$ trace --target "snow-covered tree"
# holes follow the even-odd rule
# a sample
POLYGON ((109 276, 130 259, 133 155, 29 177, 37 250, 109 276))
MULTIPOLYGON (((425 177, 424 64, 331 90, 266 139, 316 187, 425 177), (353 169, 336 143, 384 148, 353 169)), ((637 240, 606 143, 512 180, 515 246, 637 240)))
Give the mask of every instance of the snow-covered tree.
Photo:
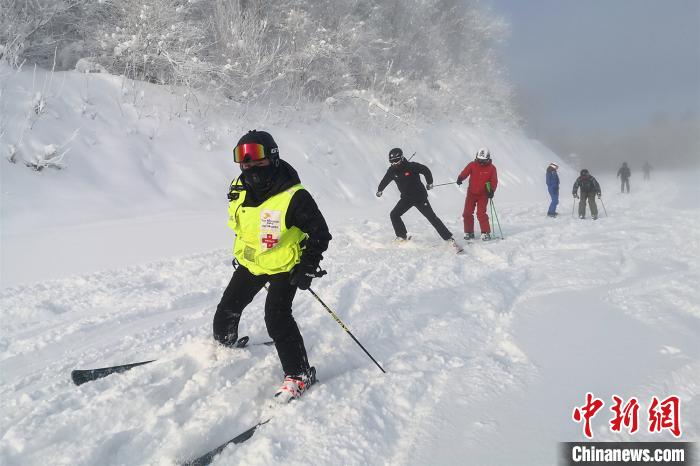
POLYGON ((25 60, 46 66, 56 53, 59 67, 72 67, 81 56, 100 63, 109 72, 151 82, 218 91, 228 99, 245 104, 256 103, 279 109, 324 101, 334 108, 362 107, 379 110, 379 116, 405 121, 416 118, 457 118, 473 122, 515 119, 510 88, 505 80, 498 57, 498 45, 507 35, 507 26, 475 0, 122 0, 1 0, 0 57, 16 67, 25 60))

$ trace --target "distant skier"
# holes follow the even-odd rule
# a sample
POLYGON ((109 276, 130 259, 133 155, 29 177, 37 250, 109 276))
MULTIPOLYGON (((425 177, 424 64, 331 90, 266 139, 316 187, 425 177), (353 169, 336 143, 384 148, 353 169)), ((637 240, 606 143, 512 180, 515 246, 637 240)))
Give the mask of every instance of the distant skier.
POLYGON ((309 365, 303 339, 292 313, 292 302, 298 289, 308 289, 331 238, 326 222, 313 198, 302 185, 295 169, 280 158, 277 144, 268 132, 251 130, 240 139, 234 150, 234 161, 239 164, 242 174, 231 183, 229 194, 229 226, 236 234, 234 249, 235 260, 239 263, 217 307, 213 322, 213 337, 222 345, 232 347, 236 344, 241 313, 263 287, 269 283, 265 306, 265 321, 268 333, 274 342, 285 374, 284 382, 274 395, 276 401, 285 402, 298 397, 316 381, 315 368, 309 365))
POLYGON ((401 148, 393 148, 389 153, 390 166, 380 182, 376 193, 376 197, 381 197, 384 190, 391 181, 395 181, 400 193, 400 199, 390 213, 390 219, 398 241, 404 241, 409 239, 406 228, 401 216, 414 206, 426 218, 436 230, 442 239, 448 242, 460 252, 461 248, 455 241, 452 234, 434 212, 428 200, 427 190, 432 189, 433 181, 432 174, 428 167, 419 163, 406 161, 401 148), (425 176, 426 186, 421 182, 420 175, 425 176))
POLYGON ((551 200, 547 214, 550 217, 557 217, 556 207, 558 206, 559 188, 560 183, 557 171, 558 167, 557 163, 551 162, 547 168, 546 173, 546 183, 551 200))
POLYGON ((622 166, 618 169, 617 175, 621 180, 621 193, 625 193, 625 186, 626 188, 626 192, 629 193, 630 189, 629 179, 631 175, 631 172, 626 162, 623 162, 622 166))
POLYGON ((650 173, 652 170, 652 168, 648 162, 645 162, 644 167, 643 165, 644 180, 649 180, 650 178, 650 173))
POLYGON ((580 193, 581 191, 578 213, 580 219, 585 219, 586 209, 586 201, 588 201, 592 219, 595 220, 598 218, 598 211, 595 199, 596 195, 600 198, 601 196, 601 191, 600 186, 596 179, 591 175, 587 169, 582 169, 573 186, 572 194, 574 198, 579 198, 578 191, 580 187, 580 193))
POLYGON ((474 219, 473 215, 475 209, 481 232, 481 240, 486 241, 491 240, 489 218, 486 212, 486 207, 489 199, 493 198, 498 183, 496 167, 492 163, 490 152, 487 148, 482 148, 477 151, 475 160, 468 163, 458 176, 456 182, 459 186, 469 176, 469 181, 463 214, 465 239, 474 240, 474 219))

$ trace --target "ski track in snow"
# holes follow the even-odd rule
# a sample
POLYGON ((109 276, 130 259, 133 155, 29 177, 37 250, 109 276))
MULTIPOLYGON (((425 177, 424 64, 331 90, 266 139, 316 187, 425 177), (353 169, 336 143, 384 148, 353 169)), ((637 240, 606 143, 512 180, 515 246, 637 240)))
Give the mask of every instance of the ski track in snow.
MULTIPOLYGON (((320 382, 300 401, 279 409, 274 418, 244 444, 225 449, 215 464, 459 464, 466 454, 484 464, 510 462, 515 458, 486 448, 508 438, 506 421, 518 423, 517 408, 508 415, 494 406, 527 393, 545 368, 518 346, 515 321, 537 316, 527 303, 559 294, 589 296, 665 336, 665 344, 653 350, 674 363, 654 366, 654 379, 641 375, 631 394, 640 397, 676 392, 684 396, 685 438, 698 438, 698 340, 700 311, 698 307, 698 212, 655 205, 658 193, 649 186, 633 195, 604 198, 610 217, 585 222, 567 216, 567 200, 563 198, 558 220, 542 216, 543 205, 505 202, 499 214, 506 239, 468 245, 464 254, 458 256, 416 217, 406 217, 415 237, 408 244, 395 244, 387 234, 388 219, 348 219, 334 228, 334 240, 324 262, 330 274, 313 283, 313 288, 387 370, 383 375, 308 293, 298 292, 294 307, 312 363, 317 367, 320 382), (669 234, 659 224, 660 216, 667 216, 663 223, 686 234, 669 234)), ((281 376, 274 348, 255 346, 233 351, 216 346, 209 337, 213 311, 231 273, 229 251, 224 249, 87 275, 4 289, 0 294, 3 313, 0 368, 2 415, 0 458, 3 465, 104 465, 141 464, 166 465, 201 454, 255 424, 281 376), (145 360, 158 357, 155 363, 77 387, 69 379, 70 370, 145 360)), ((240 330, 255 342, 267 339, 262 316, 263 291, 245 311, 240 330)), ((554 462, 556 434, 518 453, 522 462, 534 464, 554 462)), ((586 302, 569 304, 585 314, 586 302)), ((454 231, 462 230, 455 220, 447 224, 454 231)), ((601 440, 616 438, 600 429, 601 440)), ((576 387, 581 399, 590 388, 576 387)), ((615 342, 596 342, 614 349, 615 342)))

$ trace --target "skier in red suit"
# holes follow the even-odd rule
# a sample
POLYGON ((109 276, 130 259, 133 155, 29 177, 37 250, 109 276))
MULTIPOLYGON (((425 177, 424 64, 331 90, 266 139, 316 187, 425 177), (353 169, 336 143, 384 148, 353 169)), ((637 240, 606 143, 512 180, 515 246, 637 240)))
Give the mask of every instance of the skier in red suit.
POLYGON ((489 199, 493 197, 498 184, 496 167, 492 163, 490 153, 487 148, 482 148, 477 151, 475 160, 466 165, 459 175, 456 182, 459 186, 469 176, 469 184, 463 213, 465 240, 474 240, 474 221, 473 214, 476 206, 476 213, 482 235, 481 239, 485 241, 491 240, 489 218, 486 212, 486 207, 489 199))

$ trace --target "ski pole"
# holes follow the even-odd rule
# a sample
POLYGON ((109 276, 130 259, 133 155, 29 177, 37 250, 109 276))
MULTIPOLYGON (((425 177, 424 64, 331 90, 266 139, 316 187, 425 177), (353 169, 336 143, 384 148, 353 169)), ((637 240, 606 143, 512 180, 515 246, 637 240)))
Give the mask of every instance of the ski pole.
POLYGON ((576 200, 575 196, 572 200, 572 210, 571 217, 574 218, 574 212, 576 200))
POLYGON ((333 318, 350 337, 356 342, 365 353, 377 366, 383 373, 387 373, 382 367, 372 356, 356 338, 352 333, 342 321, 321 299, 310 287, 308 290, 333 318))
POLYGON ((491 197, 490 201, 493 211, 493 212, 501 237, 502 240, 505 239, 503 235, 495 206, 494 202, 493 204, 493 200, 491 197))
POLYGON ((415 151, 407 161, 410 161, 416 154, 416 153, 415 151))
MULTIPOLYGON (((504 239, 496 211, 494 202, 492 197, 489 198, 492 216, 496 219, 495 220, 498 226, 502 241, 504 239)), ((491 182, 487 180, 486 185, 486 189, 488 193, 492 193, 491 186, 491 182)), ((492 232, 494 230, 493 226, 493 222, 491 228, 492 232)))
MULTIPOLYGON (((490 214, 489 219, 490 231, 494 232, 495 228, 494 229, 493 219, 494 215, 493 214, 493 204, 489 201, 489 206, 491 215, 490 214)), ((486 181, 486 189, 489 194, 491 191, 491 186, 490 181, 486 181)), ((491 201, 491 198, 488 200, 491 201)))
POLYGON ((602 199, 602 197, 599 198, 599 199, 606 215, 607 218, 608 216, 604 203, 602 199))
MULTIPOLYGON (((308 290, 314 297, 328 312, 336 321, 349 335, 360 347, 367 355, 379 368, 383 373, 387 373, 382 367, 371 355, 357 339, 342 321, 321 299, 310 287, 308 290)), ((320 270, 320 266, 315 273, 315 277, 320 277, 326 274, 326 271, 320 270)), ((233 263, 234 270, 237 268, 238 263, 234 258, 233 263)), ((266 283, 265 288, 269 291, 266 283)))
POLYGON ((457 183, 455 182, 448 182, 450 183, 445 183, 433 185, 433 189, 435 187, 448 185, 455 184, 457 183))

